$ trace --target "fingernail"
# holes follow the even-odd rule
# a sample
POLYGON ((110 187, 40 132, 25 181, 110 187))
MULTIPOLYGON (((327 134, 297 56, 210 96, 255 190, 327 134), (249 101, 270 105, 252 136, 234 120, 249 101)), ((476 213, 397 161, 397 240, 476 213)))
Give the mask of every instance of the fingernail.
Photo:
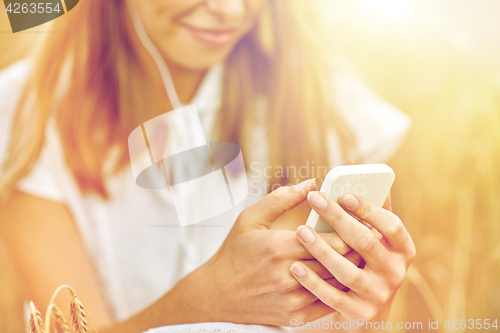
POLYGON ((301 278, 305 277, 306 273, 306 272, 303 267, 299 264, 297 263, 293 263, 290 268, 290 271, 295 275, 301 278))
POLYGON ((303 225, 302 225, 298 227, 297 232, 299 237, 306 243, 310 243, 314 241, 316 237, 315 236, 311 229, 303 225))
POLYGON ((318 210, 323 210, 328 206, 328 202, 326 200, 321 194, 316 191, 315 191, 308 193, 308 200, 312 206, 318 210))
POLYGON ((296 185, 297 192, 298 191, 300 191, 308 187, 314 182, 315 182, 315 178, 314 178, 302 182, 296 185))
POLYGON ((357 207, 359 203, 359 201, 354 195, 350 194, 344 194, 341 198, 341 203, 346 207, 350 209, 353 209, 357 207))

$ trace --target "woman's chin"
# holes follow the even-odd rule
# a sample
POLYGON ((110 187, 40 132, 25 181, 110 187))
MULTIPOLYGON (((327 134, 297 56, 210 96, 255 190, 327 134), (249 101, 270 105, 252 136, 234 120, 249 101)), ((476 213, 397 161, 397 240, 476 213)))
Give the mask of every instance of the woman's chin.
POLYGON ((218 63, 222 63, 226 58, 229 52, 225 52, 222 54, 207 54, 206 52, 202 53, 200 51, 196 52, 183 52, 183 54, 166 54, 167 61, 174 63, 174 64, 189 70, 199 71, 200 70, 205 70, 218 63))
POLYGON ((169 61, 190 70, 205 70, 215 64, 224 62, 234 47, 234 43, 227 43, 221 46, 222 45, 215 46, 196 39, 191 36, 187 36, 191 38, 185 38, 180 41, 180 43, 175 43, 176 47, 175 48, 168 45, 162 46, 162 52, 169 61))

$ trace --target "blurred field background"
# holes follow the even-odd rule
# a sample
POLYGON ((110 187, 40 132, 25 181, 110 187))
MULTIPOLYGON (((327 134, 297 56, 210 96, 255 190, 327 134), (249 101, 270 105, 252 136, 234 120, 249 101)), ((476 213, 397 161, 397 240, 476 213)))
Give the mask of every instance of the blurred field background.
MULTIPOLYGON (((496 0, 316 0, 329 37, 324 49, 346 56, 357 66, 365 79, 386 99, 412 117, 413 127, 403 147, 390 163, 397 175, 393 193, 394 209, 410 230, 417 247, 417 257, 394 303, 390 321, 421 321, 426 329, 428 321, 438 319, 442 332, 445 319, 500 319, 500 42, 500 2, 496 0)), ((0 243, 0 332, 20 332, 24 331, 20 299, 22 291, 4 249, 0 243)), ((29 46, 51 30, 47 25, 14 36, 10 31, 5 11, 0 5, 0 69, 22 57, 29 48, 18 46, 20 41, 29 46)))
MULTIPOLYGON (((396 173, 396 182, 392 192, 395 212, 402 218, 416 243, 417 255, 406 280, 395 301, 391 321, 421 321, 426 329, 428 321, 439 319, 441 332, 446 319, 500 319, 500 50, 500 2, 495 0, 454 1, 450 0, 333 0, 323 0, 318 3, 327 28, 331 33, 331 47, 337 52, 346 56, 360 68, 368 81, 389 101, 413 118, 413 127, 403 147, 390 163, 396 173)), ((459 328, 456 332, 466 331, 459 328)))

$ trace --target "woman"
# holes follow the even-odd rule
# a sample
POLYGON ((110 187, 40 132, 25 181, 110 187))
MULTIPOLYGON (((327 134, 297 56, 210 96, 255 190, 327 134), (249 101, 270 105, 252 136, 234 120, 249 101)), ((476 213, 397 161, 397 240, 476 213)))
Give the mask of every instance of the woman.
MULTIPOLYGON (((31 299, 42 309, 47 305, 52 291, 60 284, 72 285, 88 308, 94 325, 103 332, 136 332, 163 325, 215 321, 289 326, 292 319, 305 322, 329 315, 336 321, 383 318, 414 254, 413 244, 401 221, 388 210, 374 207, 365 200, 346 200, 344 207, 373 225, 372 232, 353 219, 336 204, 314 191, 315 185, 311 179, 291 187, 282 187, 264 197, 264 193, 280 184, 297 183, 299 176, 265 172, 267 166, 331 166, 345 163, 382 161, 394 152, 409 124, 408 118, 374 96, 356 80, 331 73, 311 25, 305 25, 310 9, 299 1, 261 0, 222 0, 158 1, 88 0, 55 23, 55 31, 47 39, 35 60, 18 63, 0 74, 2 124, 7 130, 0 140, 0 155, 3 161, 0 192, 9 199, 3 203, 2 233, 31 299), (242 205, 193 228, 179 228, 169 191, 141 189, 134 184, 126 145, 129 132, 149 119, 173 109, 177 104, 167 95, 156 65, 137 35, 132 17, 139 16, 147 35, 169 69, 180 103, 196 105, 207 138, 240 144, 252 180, 258 184, 242 205), (309 208, 306 201, 340 233, 318 235, 306 227, 290 232, 305 221, 309 208), (268 230, 275 219, 280 230, 268 230)), ((183 129, 172 128, 180 136, 183 129)))

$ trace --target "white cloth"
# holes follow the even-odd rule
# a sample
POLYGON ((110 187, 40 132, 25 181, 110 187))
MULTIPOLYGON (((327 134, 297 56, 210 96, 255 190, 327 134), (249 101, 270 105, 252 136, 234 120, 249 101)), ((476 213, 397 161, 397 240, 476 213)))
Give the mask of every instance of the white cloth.
POLYGON ((186 324, 184 325, 176 325, 161 327, 148 330, 146 333, 211 333, 215 332, 222 333, 279 333, 287 331, 279 327, 256 325, 246 325, 221 322, 216 322, 214 323, 186 324))
MULTIPOLYGON (((107 298, 116 320, 123 320, 142 310, 174 286, 177 281, 210 258, 222 243, 240 212, 264 195, 251 190, 246 200, 235 208, 219 216, 187 228, 179 228, 177 218, 168 190, 150 190, 136 186, 130 166, 106 181, 111 196, 107 202, 93 195, 83 196, 65 164, 60 140, 55 127, 52 123, 47 128, 46 141, 39 160, 28 175, 18 184, 18 188, 26 193, 66 204, 70 210, 98 272, 107 298)), ((358 80, 348 77, 337 77, 338 105, 340 111, 354 131, 359 147, 358 153, 364 163, 384 162, 399 146, 411 123, 408 117, 375 95, 358 80)), ((13 115, 31 64, 24 60, 0 72, 0 163, 5 159, 13 115)), ((223 66, 212 67, 192 102, 196 104, 207 141, 214 139, 213 126, 220 104, 223 66)), ((256 128, 255 159, 261 159, 267 148, 262 129, 256 128)), ((333 136, 329 147, 332 166, 345 163, 334 153, 339 150, 333 136)))

